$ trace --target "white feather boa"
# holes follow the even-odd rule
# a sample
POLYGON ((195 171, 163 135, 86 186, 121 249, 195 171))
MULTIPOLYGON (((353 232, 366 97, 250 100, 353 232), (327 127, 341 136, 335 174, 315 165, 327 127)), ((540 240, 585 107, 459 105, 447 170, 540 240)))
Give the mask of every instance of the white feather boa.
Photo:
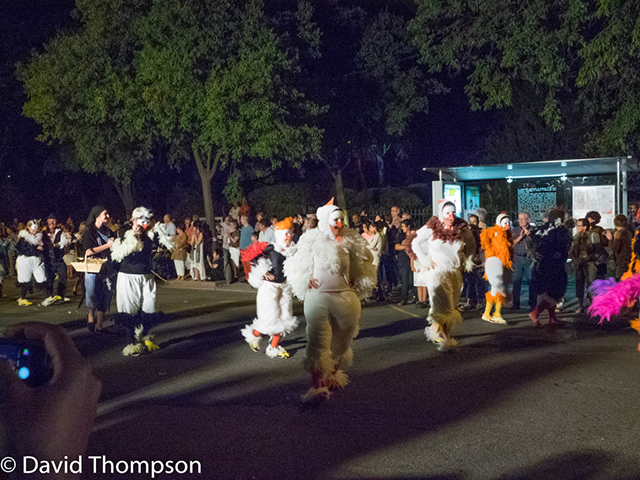
MULTIPOLYGON (((132 229, 130 229, 125 232, 124 239, 119 238, 114 241, 111 252, 111 258, 113 261, 120 262, 127 256, 134 253, 142 251, 144 244, 141 240, 136 237, 132 229)), ((156 224, 152 231, 147 232, 147 236, 153 241, 155 237, 155 234, 158 234, 158 242, 170 250, 173 250, 173 245, 169 238, 159 227, 160 224, 156 224)))
POLYGON ((258 259, 256 264, 252 265, 250 273, 249 272, 248 282, 251 286, 257 289, 263 284, 264 280, 264 275, 270 271, 272 267, 271 261, 264 257, 258 259))
POLYGON ((156 233, 158 236, 158 243, 166 248, 170 251, 174 249, 172 238, 166 234, 164 230, 161 228, 162 224, 157 222, 154 227, 148 234, 149 238, 154 241, 156 233))
POLYGON ((344 228, 345 233, 341 242, 336 241, 317 229, 313 229, 304 233, 296 246, 297 250, 284 261, 284 272, 295 296, 301 300, 305 298, 309 290, 309 283, 314 273, 314 262, 322 262, 331 273, 339 273, 339 249, 348 253, 350 262, 349 279, 354 286, 355 291, 360 299, 369 297, 377 282, 377 271, 373 263, 373 257, 364 238, 352 229, 344 228))
POLYGON ((113 243, 111 253, 111 258, 113 261, 120 262, 130 254, 142 251, 144 245, 142 241, 135 236, 134 231, 130 229, 125 232, 124 239, 117 238, 113 243))
POLYGON ((21 230, 19 233, 19 238, 23 239, 29 243, 35 246, 39 244, 41 242, 42 238, 42 233, 40 232, 34 235, 30 233, 25 229, 26 230, 21 230))

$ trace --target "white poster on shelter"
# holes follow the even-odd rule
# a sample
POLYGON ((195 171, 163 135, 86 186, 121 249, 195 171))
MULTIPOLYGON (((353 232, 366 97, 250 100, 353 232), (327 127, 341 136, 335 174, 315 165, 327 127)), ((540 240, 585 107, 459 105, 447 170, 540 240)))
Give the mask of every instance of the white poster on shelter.
POLYGON ((595 211, 599 212, 602 218, 599 225, 605 228, 614 228, 613 222, 615 215, 615 185, 607 185, 605 186, 577 186, 573 187, 573 219, 585 218, 588 211, 595 211))

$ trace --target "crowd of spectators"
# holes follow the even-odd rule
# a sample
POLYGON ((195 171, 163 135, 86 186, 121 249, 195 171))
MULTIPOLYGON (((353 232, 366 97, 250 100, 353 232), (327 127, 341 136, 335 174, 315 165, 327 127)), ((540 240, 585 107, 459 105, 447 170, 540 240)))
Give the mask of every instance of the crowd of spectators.
MULTIPOLYGON (((246 281, 250 267, 249 262, 240 262, 240 253, 255 242, 274 242, 275 223, 282 219, 259 211, 251 217, 249 207, 245 204, 233 207, 212 229, 196 214, 179 220, 166 213, 162 219, 162 229, 173 239, 175 247, 172 252, 159 251, 156 256, 156 272, 161 278, 182 281, 224 281, 228 284, 239 281, 246 281)), ((426 285, 406 251, 408 240, 419 227, 409 213, 403 213, 399 207, 393 206, 386 215, 369 215, 366 210, 351 216, 350 228, 357 230, 366 239, 378 270, 378 285, 371 300, 378 302, 392 302, 402 305, 413 303, 419 308, 426 308, 429 304, 426 285)), ((607 230, 599 225, 601 218, 599 212, 589 212, 585 218, 575 220, 567 219, 566 225, 574 234, 570 255, 579 305, 577 313, 584 312, 589 303, 588 288, 596 278, 606 278, 609 264, 609 274, 619 280, 627 268, 631 255, 631 243, 637 223, 637 204, 629 205, 629 216, 619 215, 615 217, 615 229, 607 230)), ((509 280, 513 294, 512 309, 519 310, 521 305, 520 296, 523 284, 529 285, 527 303, 530 309, 536 305, 536 294, 531 287, 531 266, 533 261, 527 240, 533 226, 527 211, 518 212, 517 224, 513 226, 513 271, 509 280)), ((473 271, 465 273, 463 296, 466 300, 461 309, 482 308, 487 285, 483 277, 483 253, 480 247, 479 234, 486 226, 486 212, 481 211, 468 217, 468 223, 476 238, 477 247, 473 271)), ((56 221, 55 225, 67 239, 62 260, 67 275, 49 270, 48 275, 69 282, 74 295, 83 287, 82 275, 75 272, 70 263, 83 259, 82 238, 86 228, 85 222, 76 223, 69 217, 64 223, 56 221)), ((26 228, 26 223, 15 219, 8 223, 0 223, 0 278, 16 277, 17 244, 19 232, 26 228)), ((300 215, 293 217, 295 243, 305 231, 318 225, 314 214, 300 215)), ((109 217, 106 226, 114 232, 127 223, 109 217)), ((44 221, 41 226, 44 231, 47 227, 44 221)), ((46 283, 53 283, 50 277, 46 283)))

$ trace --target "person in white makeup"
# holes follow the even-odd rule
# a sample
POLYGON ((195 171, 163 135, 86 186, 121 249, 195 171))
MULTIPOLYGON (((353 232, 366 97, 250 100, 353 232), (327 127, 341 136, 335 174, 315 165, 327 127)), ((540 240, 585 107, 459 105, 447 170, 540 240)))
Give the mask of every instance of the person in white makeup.
POLYGON ((486 308, 482 319, 491 323, 507 324, 501 315, 501 308, 509 296, 505 278, 505 269, 512 269, 513 249, 513 239, 510 227, 510 220, 506 214, 500 214, 496 219, 496 223, 493 227, 483 230, 481 234, 481 241, 482 247, 485 252, 485 278, 489 281, 491 288, 486 294, 486 308), (491 311, 495 305, 495 310, 492 316, 491 311))
POLYGON ((472 258, 475 252, 475 239, 466 222, 455 216, 455 205, 451 202, 445 201, 440 204, 438 217, 433 217, 419 230, 411 243, 411 247, 418 259, 421 268, 426 270, 427 287, 431 304, 427 320, 430 326, 425 329, 426 338, 438 345, 438 351, 446 351, 458 345, 451 335, 451 328, 463 320, 457 308, 461 294, 462 282, 462 267, 471 272, 473 265, 472 258))
POLYGON ((361 310, 360 300, 370 296, 377 281, 376 268, 373 264, 373 258, 365 240, 355 231, 344 226, 344 214, 332 201, 317 210, 318 228, 309 230, 300 237, 296 252, 285 260, 284 271, 295 296, 304 302, 304 312, 307 324, 307 345, 303 367, 311 374, 311 387, 301 399, 304 403, 328 398, 333 390, 346 386, 349 381, 344 369, 352 363, 353 355, 351 344, 358 333, 361 310))
POLYGON ((130 228, 124 228, 119 231, 118 238, 113 243, 111 255, 112 260, 121 264, 116 286, 117 307, 119 312, 134 315, 140 310, 146 313, 155 313, 156 284, 151 265, 154 249, 160 244, 172 251, 173 245, 170 239, 164 232, 161 224, 157 223, 153 229, 149 229, 152 213, 144 207, 138 207, 132 211, 130 228))

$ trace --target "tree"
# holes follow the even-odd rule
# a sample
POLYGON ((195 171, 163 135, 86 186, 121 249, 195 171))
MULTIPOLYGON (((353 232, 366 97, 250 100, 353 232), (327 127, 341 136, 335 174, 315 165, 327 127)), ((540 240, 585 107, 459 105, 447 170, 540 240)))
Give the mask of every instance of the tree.
POLYGON ((269 25, 261 1, 229 2, 222 0, 155 0, 148 14, 140 22, 138 30, 143 46, 136 60, 136 80, 155 127, 171 147, 173 162, 191 157, 195 160, 201 180, 207 221, 212 225, 214 216, 210 182, 218 170, 233 164, 240 164, 245 158, 257 158, 269 161, 273 169, 285 161, 298 165, 306 157, 318 152, 322 130, 304 123, 305 116, 317 113, 318 107, 305 99, 304 95, 291 84, 296 70, 295 62, 281 46, 279 38, 269 25))
POLYGON ((545 100, 541 115, 556 129, 562 128, 557 97, 567 83, 573 60, 582 41, 581 26, 586 14, 583 2, 534 0, 523 2, 504 0, 438 2, 430 0, 418 0, 418 13, 409 26, 420 52, 422 61, 427 64, 431 72, 439 72, 446 68, 455 72, 468 72, 466 90, 472 110, 509 107, 512 103, 514 80, 526 81, 545 100))
POLYGON ((328 106, 328 110, 318 121, 324 132, 320 161, 331 174, 336 192, 337 204, 345 209, 344 178, 349 166, 357 165, 361 187, 367 187, 362 167, 367 163, 376 165, 378 184, 384 183, 384 160, 392 155, 393 146, 403 134, 408 123, 417 113, 427 111, 428 95, 438 91, 439 83, 424 78, 416 63, 418 55, 408 36, 405 17, 411 12, 403 6, 395 13, 386 7, 372 4, 365 7, 345 6, 346 2, 334 2, 327 5, 317 4, 313 18, 318 40, 315 55, 302 56, 306 80, 305 89, 317 103, 328 106))
POLYGON ((545 160, 579 158, 583 151, 590 125, 578 109, 573 99, 559 103, 564 129, 556 131, 546 123, 539 113, 543 107, 543 101, 524 85, 518 85, 513 92, 513 106, 502 111, 499 119, 494 125, 491 132, 485 139, 484 150, 481 155, 483 163, 506 163, 531 162, 545 160))
POLYGON ((150 161, 153 142, 153 132, 146 118, 142 99, 137 95, 132 61, 138 45, 134 30, 136 14, 147 5, 145 0, 78 0, 76 13, 81 26, 76 32, 59 34, 45 46, 45 51, 34 55, 27 64, 18 69, 28 97, 22 112, 42 126, 42 133, 37 139, 49 143, 56 141, 73 147, 62 160, 71 168, 78 168, 91 173, 105 173, 114 183, 128 214, 134 209, 134 202, 131 183, 135 171, 150 161))
POLYGON ((586 152, 591 155, 600 155, 604 156, 633 154, 637 156, 640 151, 640 4, 636 1, 630 0, 614 2, 599 0, 595 5, 589 18, 593 26, 584 33, 588 40, 580 51, 581 67, 575 82, 580 89, 579 102, 588 116, 592 119, 595 127, 586 146, 586 152))
POLYGON ((317 110, 290 82, 297 71, 294 61, 280 46, 279 38, 267 24, 261 2, 252 0, 231 4, 223 0, 190 1, 170 0, 78 0, 78 16, 82 26, 76 33, 60 35, 48 44, 45 52, 35 56, 21 72, 29 98, 24 112, 43 126, 42 140, 68 142, 74 146, 74 161, 86 171, 104 171, 121 186, 125 195, 134 171, 149 166, 154 143, 161 140, 168 145, 170 164, 176 166, 184 159, 194 159, 201 179, 206 219, 212 226, 214 221, 211 181, 218 170, 232 164, 239 164, 248 157, 267 159, 275 169, 283 160, 296 164, 318 149, 321 131, 304 123, 304 116, 317 110))
POLYGON ((542 101, 538 113, 555 132, 564 128, 562 104, 570 104, 588 119, 592 133, 582 153, 608 156, 637 152, 640 145, 640 93, 638 75, 640 64, 640 4, 633 0, 560 0, 552 2, 537 0, 522 2, 503 0, 437 2, 432 0, 418 0, 418 12, 410 27, 413 38, 421 53, 421 59, 432 72, 448 71, 467 74, 466 90, 472 109, 511 107, 514 99, 514 89, 522 85, 542 101))

